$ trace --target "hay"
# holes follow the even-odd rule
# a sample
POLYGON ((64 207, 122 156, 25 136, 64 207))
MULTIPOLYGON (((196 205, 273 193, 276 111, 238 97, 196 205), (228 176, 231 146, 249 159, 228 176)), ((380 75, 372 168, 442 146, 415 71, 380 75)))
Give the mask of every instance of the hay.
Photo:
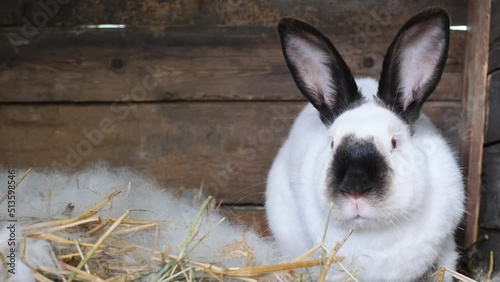
MULTIPOLYGON (((221 205, 210 197, 201 202, 199 190, 192 192, 188 197, 162 193, 159 187, 128 171, 111 171, 106 167, 99 166, 75 176, 55 173, 27 175, 31 170, 18 179, 15 193, 26 196, 20 199, 26 209, 18 221, 22 227, 17 240, 19 244, 18 258, 21 275, 7 276, 7 258, 3 252, 6 243, 0 232, 0 280, 5 281, 143 281, 274 281, 328 281, 332 272, 342 271, 348 281, 356 281, 356 273, 351 273, 343 264, 346 258, 336 255, 352 231, 333 246, 318 245, 294 260, 284 263, 280 262, 281 258, 273 244, 257 236, 253 231, 229 225, 216 209, 221 205), (189 217, 188 227, 179 227, 180 222, 171 217, 189 217), (165 214, 160 214, 159 202, 174 206, 165 214), (228 236, 228 240, 223 244, 213 238, 228 236), (129 179, 135 179, 141 189, 135 189, 129 179), (63 194, 75 188, 77 194, 63 194), (183 235, 165 236, 173 231, 183 235), (94 182, 82 183, 92 178, 97 178, 94 182), (320 258, 313 258, 319 253, 323 253, 320 258), (152 199, 141 202, 144 197, 152 199), (129 185, 116 185, 125 182, 129 185), (165 242, 165 238, 169 238, 170 242, 165 242), (38 256, 34 263, 33 256, 38 256)), ((434 275, 437 281, 443 281, 446 272, 461 281, 475 281, 456 272, 441 267, 434 275)))
MULTIPOLYGON (((46 216, 23 218, 20 235, 17 239, 20 249, 18 259, 26 266, 31 277, 38 281, 130 281, 134 280, 149 281, 274 281, 278 279, 285 281, 300 280, 308 275, 303 269, 317 267, 312 273, 321 273, 323 281, 331 264, 343 262, 344 257, 334 256, 341 244, 337 244, 332 252, 327 252, 328 256, 316 259, 310 257, 318 250, 327 248, 321 245, 293 261, 285 263, 272 263, 256 266, 254 252, 256 247, 247 241, 247 236, 255 236, 251 231, 243 232, 240 241, 230 241, 220 251, 202 260, 191 256, 200 246, 207 243, 207 238, 215 231, 228 226, 221 226, 226 218, 218 218, 217 204, 210 196, 202 202, 176 251, 159 243, 160 231, 166 232, 174 224, 170 218, 166 220, 137 218, 132 218, 128 209, 118 217, 108 216, 104 209, 116 209, 117 197, 130 190, 130 185, 110 190, 87 209, 74 216, 67 218, 44 218, 46 216), (41 250, 46 253, 42 263, 31 264, 30 257, 41 250), (227 267, 227 261, 234 258, 243 263, 236 267, 227 267), (154 238, 146 244, 136 244, 139 237, 154 238), (207 228, 201 225, 214 220, 213 215, 218 221, 207 228), (36 245, 42 242, 47 243, 41 247, 36 245)), ((54 204, 61 201, 53 198, 61 191, 40 189, 32 186, 37 180, 18 189, 38 189, 36 195, 44 195, 44 200, 39 202, 54 204)), ((69 199, 61 214, 68 214, 77 209, 78 199, 69 199)), ((0 252, 0 258, 4 276, 7 268, 5 255, 0 252)), ((15 281, 25 281, 22 279, 15 280, 16 274, 11 277, 15 281)), ((78 197, 89 198, 79 192, 78 197)), ((24 191, 15 191, 20 195, 24 191)), ((10 281, 6 275, 4 281, 10 281)), ((177 242, 171 242, 175 247, 177 242)))
MULTIPOLYGON (((38 239, 50 241, 54 255, 59 262, 60 269, 40 266, 36 267, 30 265, 23 254, 20 258, 31 270, 38 281, 48 281, 59 280, 71 282, 75 280, 82 281, 129 281, 152 275, 151 270, 160 267, 159 271, 153 275, 151 281, 194 281, 202 278, 223 281, 229 279, 247 281, 254 281, 247 278, 262 279, 277 272, 288 272, 289 278, 296 279, 291 271, 299 269, 323 265, 322 272, 326 275, 329 265, 334 262, 341 262, 344 258, 334 256, 339 244, 335 246, 326 263, 320 259, 312 259, 308 260, 304 257, 297 261, 280 264, 260 266, 249 266, 237 268, 222 268, 211 264, 189 260, 189 253, 201 243, 208 233, 194 241, 198 231, 197 227, 212 200, 211 196, 204 202, 192 224, 186 237, 179 249, 179 254, 175 255, 153 248, 156 242, 152 242, 151 249, 145 249, 127 241, 125 235, 151 229, 158 230, 159 222, 143 220, 127 219, 130 211, 126 211, 120 218, 107 218, 103 219, 95 215, 119 193, 112 193, 79 216, 71 219, 50 221, 24 226, 22 230, 24 235, 21 239, 23 249, 30 248, 28 239, 38 239), (114 259, 115 256, 125 256, 136 249, 142 249, 152 254, 152 260, 159 263, 155 266, 143 264, 125 268, 120 266, 120 262, 114 259), (66 232, 88 238, 84 241, 69 240, 59 236, 60 232, 66 232)), ((251 248, 247 246, 246 257, 251 261, 251 248)), ((231 248, 235 248, 234 244, 229 246, 231 248)))

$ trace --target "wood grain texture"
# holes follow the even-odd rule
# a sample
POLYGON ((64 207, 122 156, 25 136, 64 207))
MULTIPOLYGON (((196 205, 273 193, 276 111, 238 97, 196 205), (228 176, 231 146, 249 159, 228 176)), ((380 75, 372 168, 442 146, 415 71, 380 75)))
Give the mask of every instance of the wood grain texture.
POLYGON ((474 256, 477 261, 482 262, 483 269, 488 269, 487 262, 489 262, 490 251, 494 251, 494 269, 500 269, 500 261, 498 258, 500 255, 500 173, 500 144, 496 144, 484 148, 483 167, 483 183, 481 191, 480 219, 479 228, 479 234, 478 238, 488 238, 478 245, 478 251, 474 256))
MULTIPOLYGON (((18 46, 19 52, 15 53, 10 43, 11 29, 0 29, 0 50, 4 50, 0 60, 0 83, 3 87, 0 102, 38 102, 69 101, 73 102, 96 101, 134 101, 221 100, 281 100, 290 101, 303 99, 296 87, 285 64, 275 27, 243 27, 237 28, 219 27, 168 28, 109 30, 69 29, 43 29, 39 35, 18 46), (151 79, 152 73, 156 79, 151 79)), ((359 37, 344 30, 324 28, 350 66, 355 75, 379 77, 386 49, 399 29, 398 27, 385 27, 383 34, 359 37)), ((465 32, 452 32, 449 56, 443 77, 436 91, 430 98, 434 100, 460 100, 462 96, 465 32)))
POLYGON ((497 70, 500 70, 500 1, 492 1, 491 6, 491 14, 490 37, 490 43, 489 66, 488 64, 489 74, 497 70))
POLYGON ((480 228, 495 229, 500 230, 500 176, 499 172, 500 164, 500 144, 495 144, 484 149, 483 172, 484 178, 481 196, 481 199, 485 199, 481 203, 481 209, 480 228))
MULTIPOLYGON (((159 103, 123 104, 11 105, 0 105, 0 131, 2 135, 0 151, 2 165, 20 167, 64 167, 75 170, 99 160, 108 161, 111 165, 128 166, 157 179, 161 185, 175 189, 181 186, 198 187, 203 183, 204 190, 228 204, 261 204, 268 171, 278 149, 287 135, 289 127, 304 104, 300 102, 226 102, 206 103, 159 103)), ((424 105, 425 111, 442 130, 455 148, 459 148, 461 135, 457 121, 460 117, 460 102, 435 102, 424 105)))
POLYGON ((500 37, 499 37, 491 43, 490 47, 489 56, 488 73, 492 73, 496 71, 500 70, 500 37))
POLYGON ((444 7, 450 11, 454 24, 464 24, 466 17, 465 8, 466 0, 423 0, 419 1, 401 0, 334 1, 306 0, 278 1, 255 0, 251 1, 235 0, 206 0, 202 1, 188 0, 171 0, 167 1, 149 0, 136 1, 128 0, 71 1, 67 0, 5 0, 0 3, 0 25, 24 25, 23 17, 31 22, 36 22, 51 26, 69 26, 91 24, 124 24, 136 26, 141 25, 254 25, 274 25, 281 17, 288 16, 298 17, 317 25, 334 24, 341 28, 348 28, 353 31, 357 28, 363 29, 367 26, 379 21, 384 22, 389 20, 397 25, 401 25, 414 14, 427 7, 439 5, 444 7), (51 8, 42 3, 62 3, 51 8), (40 13, 48 14, 47 21, 40 17, 40 13))
POLYGON ((475 255, 476 260, 482 262, 483 269, 489 269, 486 264, 489 260, 490 251, 494 252, 494 269, 500 269, 500 226, 500 163, 500 121, 500 19, 500 1, 492 1, 491 6, 491 20, 490 41, 488 87, 489 89, 487 105, 489 109, 487 117, 487 128, 485 138, 485 146, 483 151, 482 184, 481 191, 479 223, 479 238, 488 238, 478 245, 478 251, 475 255))
POLYGON ((487 128, 484 143, 488 145, 500 141, 500 70, 492 73, 488 76, 489 83, 488 88, 488 105, 489 109, 487 117, 487 128))
POLYGON ((489 55, 488 64, 488 73, 490 74, 497 71, 500 71, 500 23, 499 25, 500 19, 500 3, 497 1, 493 1, 492 4, 492 9, 492 13, 491 30, 490 37, 491 35, 490 42, 489 55))
POLYGON ((464 113, 463 134, 467 137, 462 144, 462 157, 468 168, 466 177, 467 183, 467 210, 465 222, 466 226, 464 241, 466 247, 473 244, 477 239, 480 196, 481 178, 481 170, 483 147, 485 124, 485 111, 488 61, 488 52, 491 0, 469 0, 468 9, 468 30, 466 39, 464 84, 463 109, 464 113))
POLYGON ((498 24, 500 21, 500 2, 496 0, 492 0, 494 1, 491 1, 491 14, 490 35, 490 43, 492 43, 498 39, 500 39, 500 25, 498 24))
POLYGON ((491 11, 490 40, 489 63, 488 67, 489 73, 496 72, 494 71, 500 70, 500 1, 492 1, 491 6, 491 11))
POLYGON ((226 206, 222 208, 221 207, 221 211, 230 221, 247 226, 256 231, 260 235, 265 236, 263 237, 272 236, 268 226, 265 212, 264 208, 260 206, 226 206))

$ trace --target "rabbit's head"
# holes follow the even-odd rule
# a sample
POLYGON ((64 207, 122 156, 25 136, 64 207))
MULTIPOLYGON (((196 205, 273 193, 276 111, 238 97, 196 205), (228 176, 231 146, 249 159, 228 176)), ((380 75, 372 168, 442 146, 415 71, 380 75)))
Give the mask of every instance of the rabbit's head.
POLYGON ((290 18, 285 18, 280 21, 278 29, 285 59, 297 86, 301 92, 317 110, 322 121, 327 128, 330 143, 325 145, 325 154, 331 154, 330 162, 324 172, 324 190, 319 192, 322 197, 333 203, 333 218, 346 226, 372 228, 393 224, 397 221, 406 221, 422 205, 429 173, 424 151, 433 144, 421 144, 414 135, 422 105, 435 89, 441 77, 448 53, 450 20, 447 12, 439 8, 429 8, 409 20, 398 33, 386 53, 378 86, 359 88, 349 68, 331 42, 321 33, 309 24, 290 18))

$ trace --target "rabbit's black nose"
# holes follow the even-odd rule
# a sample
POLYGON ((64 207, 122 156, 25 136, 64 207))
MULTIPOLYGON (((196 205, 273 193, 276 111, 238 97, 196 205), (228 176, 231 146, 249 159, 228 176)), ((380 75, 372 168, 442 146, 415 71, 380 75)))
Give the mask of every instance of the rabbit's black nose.
POLYGON ((381 196, 387 191, 389 180, 389 167, 384 157, 377 148, 372 139, 361 139, 357 138, 353 135, 347 135, 341 141, 333 157, 330 172, 331 174, 330 183, 333 193, 338 193, 358 196, 367 194, 381 196))
POLYGON ((362 169, 356 168, 349 168, 346 173, 343 179, 339 188, 341 192, 347 194, 355 196, 359 196, 367 193, 371 191, 373 187, 370 182, 369 174, 362 169))

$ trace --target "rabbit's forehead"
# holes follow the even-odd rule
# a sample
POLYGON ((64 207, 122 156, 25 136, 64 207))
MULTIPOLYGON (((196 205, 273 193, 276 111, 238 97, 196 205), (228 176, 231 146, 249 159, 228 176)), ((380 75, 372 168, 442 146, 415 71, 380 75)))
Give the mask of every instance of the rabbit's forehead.
POLYGON ((347 135, 353 135, 361 138, 368 137, 392 138, 393 135, 405 129, 406 126, 402 120, 398 118, 395 114, 386 108, 379 106, 374 102, 370 101, 354 109, 345 112, 336 119, 334 123, 330 128, 330 134, 335 138, 341 138, 347 135))

